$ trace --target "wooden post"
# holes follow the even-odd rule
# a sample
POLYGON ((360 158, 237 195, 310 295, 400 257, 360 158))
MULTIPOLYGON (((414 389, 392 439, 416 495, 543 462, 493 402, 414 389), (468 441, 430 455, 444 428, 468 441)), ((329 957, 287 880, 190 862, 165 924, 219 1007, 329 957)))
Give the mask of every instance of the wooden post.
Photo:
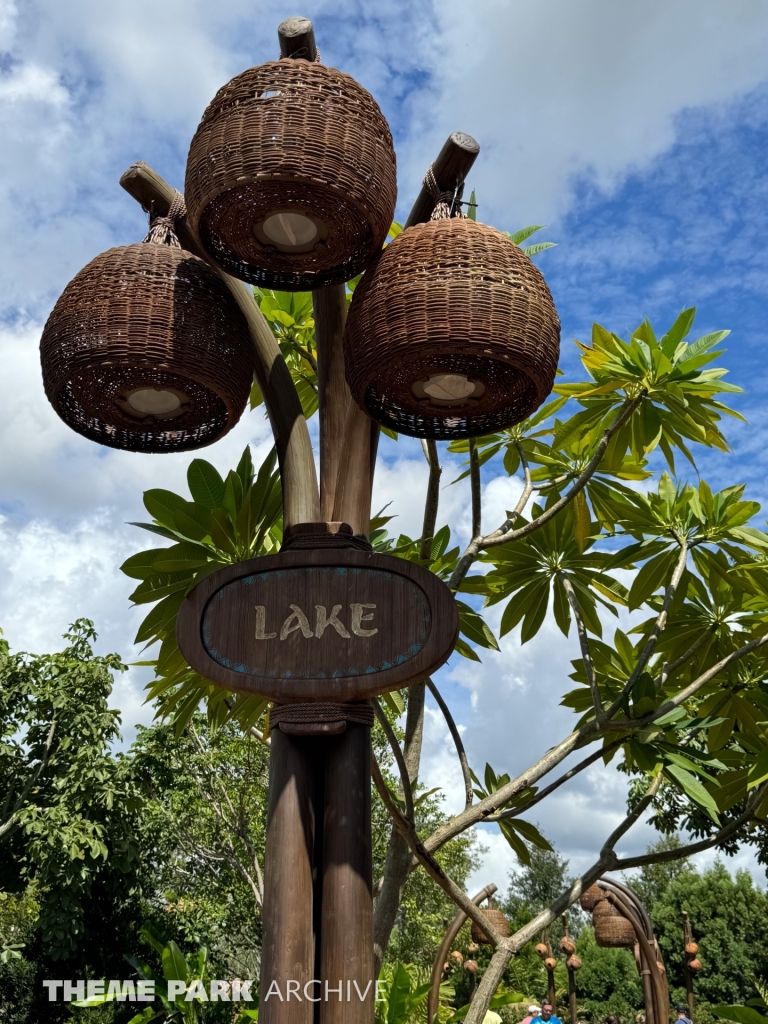
POLYGON ((575 981, 575 970, 571 967, 567 967, 568 975, 569 1008, 570 1024, 577 1024, 577 999, 575 981))
MULTIPOLYGON (((434 176, 439 188, 443 190, 450 190, 463 183, 480 151, 480 145, 470 136, 461 132, 454 132, 448 138, 432 165, 434 176)), ((406 228, 429 220, 435 206, 435 201, 431 193, 423 185, 404 226, 406 228)))
MULTIPOLYGON (((690 959, 686 952, 685 954, 684 965, 684 974, 686 989, 688 1012, 689 1017, 693 1022, 694 1018, 695 1002, 693 984, 693 975, 688 965, 690 959)), ((683 912, 683 937, 684 947, 693 941, 693 937, 689 917, 687 912, 683 912)))
POLYGON ((320 465, 320 510, 322 521, 333 521, 336 488, 344 441, 345 422, 351 399, 345 378, 343 347, 343 334, 347 311, 346 290, 344 284, 313 291, 313 308, 317 349, 319 405, 320 465))
POLYGON ((313 861, 316 813, 314 792, 316 768, 311 739, 286 735, 277 728, 271 737, 269 794, 264 876, 263 938, 260 991, 260 1021, 264 1024, 313 1024, 313 1004, 304 997, 304 986, 315 977, 315 917, 313 913, 313 861), (290 981, 299 985, 298 996, 286 1000, 286 984, 290 981), (282 997, 268 991, 275 981, 282 997))
MULTIPOLYGON (((224 281, 246 318, 255 354, 256 376, 263 395, 275 439, 282 480, 284 515, 284 529, 300 523, 320 520, 319 492, 311 442, 299 399, 289 371, 270 328, 255 301, 249 286, 225 273, 213 263, 194 237, 187 224, 185 217, 175 224, 182 247, 208 262, 224 281)), ((153 216, 166 216, 175 192, 147 163, 138 162, 127 169, 120 179, 121 186, 153 216)))
POLYGON ((379 426, 363 412, 353 400, 349 402, 344 430, 344 446, 342 451, 335 495, 333 520, 348 523, 353 529, 355 535, 368 537, 370 526, 371 496, 376 447, 379 433, 379 426))
POLYGON ((278 27, 278 34, 280 45, 280 58, 303 59, 314 62, 318 55, 312 22, 308 19, 298 16, 293 16, 284 20, 278 27))
POLYGON ((322 741, 325 751, 325 799, 320 976, 323 986, 319 1017, 320 1024, 373 1024, 375 991, 373 952, 372 859, 370 778, 370 727, 349 724, 342 735, 322 741))
POLYGON ((552 1006, 554 1014, 557 1014, 556 995, 554 973, 554 969, 547 967, 548 983, 548 998, 552 1006))

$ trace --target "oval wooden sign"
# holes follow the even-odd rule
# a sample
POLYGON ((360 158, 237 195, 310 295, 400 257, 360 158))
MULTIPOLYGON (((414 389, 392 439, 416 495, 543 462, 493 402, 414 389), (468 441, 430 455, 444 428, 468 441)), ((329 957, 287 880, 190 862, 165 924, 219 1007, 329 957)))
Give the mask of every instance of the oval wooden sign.
POLYGON ((458 611, 452 594, 440 579, 419 565, 397 558, 350 549, 299 550, 252 560, 221 569, 202 580, 184 600, 177 619, 178 646, 190 665, 202 676, 233 691, 260 695, 279 702, 362 700, 426 678, 449 658, 458 636, 458 611))

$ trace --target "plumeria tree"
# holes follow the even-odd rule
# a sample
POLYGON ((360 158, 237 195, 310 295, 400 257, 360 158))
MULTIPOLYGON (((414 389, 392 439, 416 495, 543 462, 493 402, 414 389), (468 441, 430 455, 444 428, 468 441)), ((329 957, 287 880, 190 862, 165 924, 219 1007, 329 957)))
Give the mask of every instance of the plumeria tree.
MULTIPOLYGON (((471 496, 471 538, 462 551, 446 526, 437 529, 441 480, 441 445, 422 442, 428 471, 421 536, 391 535, 384 515, 371 522, 374 549, 418 562, 440 576, 456 594, 462 623, 457 655, 479 661, 478 649, 498 649, 497 639, 483 617, 483 607, 501 603, 500 634, 518 630, 521 643, 529 642, 550 618, 579 644, 570 681, 563 679, 563 703, 575 713, 572 729, 515 778, 499 766, 470 766, 449 707, 432 679, 386 697, 375 708, 401 780, 395 789, 374 760, 373 780, 393 822, 385 866, 378 882, 374 926, 378 964, 383 960, 406 882, 413 871, 425 871, 471 919, 481 921, 479 910, 439 862, 441 848, 479 823, 495 823, 524 864, 532 847, 550 848, 529 818, 535 806, 598 760, 615 763, 628 777, 628 810, 623 822, 596 847, 594 862, 579 879, 511 937, 500 937, 483 923, 495 949, 466 1019, 472 1024, 481 1021, 511 957, 569 906, 603 872, 685 857, 713 846, 729 850, 741 843, 761 844, 768 801, 768 559, 768 535, 754 524, 759 508, 737 484, 715 493, 697 474, 694 460, 703 448, 729 456, 722 418, 737 415, 725 401, 738 390, 714 364, 727 330, 692 339, 695 309, 687 309, 659 336, 646 319, 626 339, 595 323, 589 342, 578 342, 583 380, 560 379, 552 399, 529 419, 503 432, 447 446, 466 459, 461 482, 471 496), (417 827, 417 792, 427 688, 438 703, 453 738, 465 785, 465 807, 428 835, 417 827), (662 831, 686 830, 696 841, 634 858, 618 858, 616 844, 647 811, 662 831), (517 477, 521 496, 500 524, 484 521, 482 475, 517 477), (685 467, 692 467, 696 483, 686 482, 685 467), (392 724, 403 714, 402 732, 392 724)), ((144 497, 152 522, 140 525, 172 544, 135 554, 122 568, 139 581, 133 601, 152 605, 136 640, 159 645, 151 694, 182 731, 202 704, 213 724, 234 720, 266 742, 266 701, 226 692, 202 679, 185 662, 175 642, 175 616, 187 591, 219 566, 278 550, 281 539, 280 482, 273 454, 256 470, 247 449, 238 466, 223 478, 210 463, 196 458, 189 467, 189 497, 152 489, 144 497)), ((316 349, 309 297, 260 291, 257 296, 294 379, 307 417, 316 409, 316 349)), ((515 716, 512 702, 497 714, 515 716)), ((533 232, 511 236, 519 244, 533 232)))

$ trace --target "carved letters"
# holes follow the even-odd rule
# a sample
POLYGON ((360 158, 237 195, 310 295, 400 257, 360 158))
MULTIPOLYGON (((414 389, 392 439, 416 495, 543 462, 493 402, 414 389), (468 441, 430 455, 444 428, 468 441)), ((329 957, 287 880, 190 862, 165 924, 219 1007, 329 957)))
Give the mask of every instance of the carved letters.
POLYGON ((362 700, 423 678, 446 660, 456 640, 458 619, 455 600, 444 584, 421 566, 395 557, 345 549, 291 551, 222 568, 201 581, 183 602, 177 621, 179 648, 198 673, 232 691, 266 697, 279 702, 362 700))
MULTIPOLYGON (((350 633, 338 616, 344 606, 340 604, 333 605, 329 616, 325 605, 315 605, 316 619, 314 631, 310 625, 309 619, 298 605, 290 604, 291 613, 282 624, 279 635, 281 641, 287 639, 290 634, 299 631, 306 638, 321 638, 328 627, 333 627, 340 637, 350 639, 350 633)), ((363 627, 362 623, 371 621, 374 617, 374 611, 365 613, 367 609, 376 610, 376 603, 351 603, 349 607, 351 615, 350 626, 353 636, 370 637, 378 633, 378 626, 370 629, 363 627)), ((266 632, 266 607, 262 605, 255 605, 255 640, 273 640, 278 634, 274 632, 266 632)))

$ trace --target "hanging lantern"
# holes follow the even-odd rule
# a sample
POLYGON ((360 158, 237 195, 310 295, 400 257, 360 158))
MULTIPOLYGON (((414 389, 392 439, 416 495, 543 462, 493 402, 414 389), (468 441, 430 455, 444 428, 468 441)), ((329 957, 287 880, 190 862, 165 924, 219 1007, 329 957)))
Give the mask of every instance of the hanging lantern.
POLYGON ((41 359, 46 395, 61 418, 75 431, 105 446, 143 452, 168 452, 195 449, 215 441, 234 426, 245 408, 253 376, 253 354, 246 320, 223 281, 204 261, 180 248, 172 229, 174 220, 183 214, 182 196, 166 218, 158 218, 144 242, 113 248, 95 258, 69 283, 50 314, 41 338, 41 359))
POLYGON ((574 954, 569 957, 566 961, 566 966, 571 970, 575 971, 580 969, 582 965, 582 961, 581 958, 574 954))
POLYGON ((589 912, 592 912, 597 903, 605 899, 605 891, 598 886, 596 882, 583 892, 580 897, 580 904, 583 909, 589 912))
POLYGON ((593 921, 596 944, 605 948, 632 948, 636 941, 636 933, 633 925, 613 904, 604 899, 596 904, 593 910, 593 921))
POLYGON ((545 943, 539 942, 541 943, 536 944, 535 949, 536 954, 542 959, 546 958, 549 954, 549 947, 545 943))
POLYGON ((400 433, 423 438, 448 439, 478 436, 504 429, 526 418, 545 401, 553 386, 558 361, 560 325, 552 298, 541 274, 528 257, 501 232, 471 220, 454 217, 412 226, 396 237, 356 287, 347 321, 344 344, 347 379, 354 399, 375 421, 400 433))
MULTIPOLYGON (((481 911, 482 915, 488 923, 490 927, 502 937, 508 937, 510 933, 508 921, 502 912, 495 908, 488 908, 481 911)), ((490 940, 484 931, 473 921, 471 928, 471 936, 474 943, 490 945, 490 940)))
POLYGON ((567 956, 568 956, 574 953, 576 948, 575 942, 568 936, 563 936, 560 940, 559 946, 561 951, 567 956))
POLYGON ((390 228, 396 200, 396 166, 391 132, 374 98, 348 75, 318 63, 288 58, 248 69, 219 90, 205 112, 189 149, 185 187, 190 225, 214 260, 232 275, 258 285, 285 290, 308 290, 349 280, 364 270, 381 248, 390 228))

